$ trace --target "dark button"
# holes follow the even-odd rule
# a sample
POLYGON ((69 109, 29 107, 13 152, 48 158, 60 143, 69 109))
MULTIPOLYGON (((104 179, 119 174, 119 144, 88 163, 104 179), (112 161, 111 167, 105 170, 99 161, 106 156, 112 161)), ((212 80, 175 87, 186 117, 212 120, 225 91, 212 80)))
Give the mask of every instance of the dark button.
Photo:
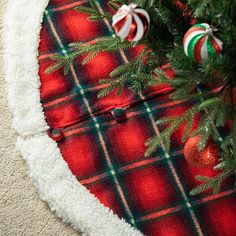
POLYGON ((120 123, 126 119, 126 116, 125 109, 121 108, 116 108, 114 109, 113 109, 111 113, 112 113, 113 116, 117 123, 120 123))
POLYGON ((64 136, 63 130, 62 129, 50 128, 48 131, 48 136, 53 139, 53 140, 57 142, 61 141, 64 136))

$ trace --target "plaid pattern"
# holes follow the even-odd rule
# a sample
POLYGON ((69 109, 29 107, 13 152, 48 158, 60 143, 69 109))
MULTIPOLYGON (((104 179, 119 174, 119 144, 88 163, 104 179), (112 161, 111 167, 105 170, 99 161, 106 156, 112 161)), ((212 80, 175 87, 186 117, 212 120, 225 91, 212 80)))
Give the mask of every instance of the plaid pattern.
MULTIPOLYGON (((70 73, 65 77, 61 70, 47 76, 44 71, 51 63, 49 57, 55 53, 67 54, 68 50, 68 44, 74 41, 84 41, 91 40, 99 36, 109 35, 113 33, 111 27, 108 22, 93 22, 87 21, 87 15, 73 10, 76 5, 86 4, 86 1, 64 0, 51 0, 45 13, 41 35, 39 51, 40 76, 42 84, 41 89, 41 101, 43 105, 46 119, 50 127, 62 129, 64 137, 58 144, 64 158, 73 173, 81 183, 87 187, 104 205, 112 209, 117 214, 146 235, 174 236, 193 235, 229 236, 236 235, 235 194, 232 180, 227 180, 221 193, 212 196, 210 192, 192 198, 188 193, 197 183, 193 176, 197 174, 215 175, 214 171, 210 169, 196 169, 186 163, 182 153, 181 134, 182 126, 173 136, 171 153, 167 154, 164 148, 159 150, 152 156, 148 158, 144 157, 145 148, 144 144, 146 140, 162 131, 164 127, 155 125, 155 120, 170 115, 180 115, 190 105, 185 102, 172 102, 168 95, 169 88, 164 85, 150 88, 145 95, 139 96, 125 90, 119 98, 113 93, 103 99, 97 99, 97 93, 100 88, 99 80, 107 78, 109 73, 121 63, 126 63, 137 55, 142 49, 141 47, 115 53, 101 53, 91 62, 85 66, 81 65, 82 58, 77 59, 70 68, 70 73), (111 115, 111 110, 117 107, 126 107, 126 120, 118 124, 111 115)), ((110 11, 105 0, 99 0, 97 4, 99 11, 110 11)))

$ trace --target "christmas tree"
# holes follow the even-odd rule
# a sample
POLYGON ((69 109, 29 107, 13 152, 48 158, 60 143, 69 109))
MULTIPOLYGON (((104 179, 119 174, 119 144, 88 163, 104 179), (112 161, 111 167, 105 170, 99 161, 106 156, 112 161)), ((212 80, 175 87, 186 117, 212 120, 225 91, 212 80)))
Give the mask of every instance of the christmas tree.
POLYGON ((77 56, 86 55, 83 64, 88 63, 101 52, 113 52, 123 49, 128 49, 140 45, 144 48, 140 54, 132 62, 118 66, 110 73, 110 77, 100 82, 106 86, 100 90, 98 97, 102 97, 115 90, 120 94, 124 87, 132 90, 136 93, 140 94, 149 86, 161 84, 167 84, 172 88, 170 97, 175 101, 185 100, 192 101, 190 106, 182 116, 168 117, 157 121, 158 124, 166 124, 166 129, 158 136, 153 137, 146 141, 147 150, 145 156, 150 156, 160 147, 164 146, 167 153, 171 147, 171 135, 184 123, 185 127, 182 142, 186 142, 184 152, 187 160, 198 166, 203 166, 216 161, 214 158, 219 151, 219 158, 214 168, 220 170, 219 174, 213 177, 201 176, 195 176, 202 183, 190 192, 194 195, 200 193, 209 188, 215 193, 219 192, 223 181, 228 177, 234 174, 236 167, 236 65, 235 57, 236 49, 234 42, 236 38, 236 1, 232 0, 217 1, 209 0, 138 0, 129 1, 115 0, 108 1, 113 13, 102 12, 98 7, 95 0, 90 0, 90 5, 85 7, 79 6, 77 10, 89 14, 89 20, 106 20, 112 23, 114 30, 114 35, 98 38, 91 42, 75 42, 69 45, 70 53, 66 55, 56 54, 51 59, 55 62, 47 69, 46 73, 51 73, 56 70, 63 68, 65 74, 69 72, 70 65, 77 56), (165 67, 174 72, 174 78, 170 79, 165 72, 165 67), (193 121, 200 113, 200 120, 197 127, 193 130, 193 121), (221 135, 221 129, 227 125, 228 129, 227 135, 221 135), (192 150, 195 144, 197 150, 192 150), (208 159, 204 158, 203 152, 208 159), (197 156, 197 160, 193 155, 197 156))

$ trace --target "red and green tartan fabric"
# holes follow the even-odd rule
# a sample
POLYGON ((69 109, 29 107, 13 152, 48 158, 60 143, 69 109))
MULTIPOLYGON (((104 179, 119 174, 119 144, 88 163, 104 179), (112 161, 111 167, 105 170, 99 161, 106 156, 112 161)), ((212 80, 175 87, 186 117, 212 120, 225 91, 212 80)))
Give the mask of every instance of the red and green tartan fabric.
MULTIPOLYGON (((85 67, 81 65, 82 58, 77 59, 70 68, 70 73, 65 76, 61 70, 48 75, 43 72, 53 62, 48 58, 55 53, 65 54, 69 51, 68 44, 75 41, 88 41, 100 36, 113 34, 111 26, 108 22, 96 22, 88 21, 86 14, 77 12, 74 7, 82 4, 86 5, 86 1, 65 0, 51 0, 45 12, 40 39, 39 56, 41 87, 41 101, 43 105, 46 119, 50 127, 61 131, 64 137, 58 139, 58 144, 64 159, 77 179, 106 206, 110 208, 122 218, 148 236, 181 236, 185 235, 230 236, 236 235, 236 208, 234 186, 233 180, 226 181, 221 193, 214 195, 209 192, 193 197, 189 195, 189 191, 198 184, 193 177, 198 174, 213 176, 215 172, 211 169, 198 169, 188 165, 183 156, 183 147, 181 143, 181 128, 173 135, 171 152, 168 154, 160 148, 152 157, 144 158, 146 140, 162 131, 164 127, 158 125, 154 122, 162 117, 173 115, 179 115, 189 106, 190 102, 183 102, 175 103, 169 99, 170 88, 163 85, 150 88, 144 95, 136 95, 126 89, 119 98, 113 93, 102 99, 97 99, 97 94, 100 88, 99 80, 108 78, 109 73, 116 67, 122 63, 126 63, 136 57, 142 48, 136 48, 125 51, 119 51, 115 53, 101 53, 85 67), (122 122, 118 123, 112 114, 113 108, 124 108, 126 117, 122 122)), ((110 11, 106 0, 98 0, 98 7, 104 11, 110 11)))

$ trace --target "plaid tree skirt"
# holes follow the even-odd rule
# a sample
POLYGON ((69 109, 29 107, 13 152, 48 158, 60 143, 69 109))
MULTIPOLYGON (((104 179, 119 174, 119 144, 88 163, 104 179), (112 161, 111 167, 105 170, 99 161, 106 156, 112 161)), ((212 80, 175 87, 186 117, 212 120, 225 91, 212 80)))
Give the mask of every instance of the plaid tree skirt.
MULTIPOLYGON (((75 41, 89 41, 99 36, 112 35, 111 25, 107 22, 93 22, 87 21, 87 15, 74 10, 74 7, 82 4, 86 5, 86 1, 64 0, 51 0, 45 12, 39 50, 40 78, 42 83, 41 90, 41 101, 43 105, 46 119, 52 130, 56 128, 59 133, 57 141, 64 159, 68 164, 72 172, 82 184, 86 186, 104 205, 110 208, 117 214, 146 235, 159 236, 207 235, 216 236, 231 236, 236 235, 236 212, 235 196, 233 180, 227 180, 220 194, 213 195, 209 192, 193 197, 189 196, 189 191, 198 184, 193 176, 199 174, 212 176, 216 174, 211 168, 207 169, 195 168, 187 164, 183 156, 181 140, 181 128, 173 135, 171 153, 167 154, 164 149, 159 149, 152 157, 144 158, 145 148, 144 143, 149 138, 162 132, 164 127, 155 124, 155 120, 171 115, 180 115, 190 104, 186 102, 173 103, 170 99, 168 93, 171 89, 164 85, 149 88, 145 94, 138 96, 127 90, 118 97, 113 93, 102 99, 97 99, 97 94, 100 88, 99 80, 106 79, 111 71, 122 63, 126 63, 136 57, 142 48, 141 47, 115 53, 101 53, 85 67, 81 65, 82 58, 77 59, 71 67, 68 75, 63 75, 62 69, 47 76, 44 71, 53 62, 48 58, 55 53, 67 54, 68 50, 68 44, 75 41), (124 108, 124 118, 119 124, 112 113, 114 108, 124 108)), ((102 11, 110 11, 105 0, 98 0, 98 8, 102 11)))

